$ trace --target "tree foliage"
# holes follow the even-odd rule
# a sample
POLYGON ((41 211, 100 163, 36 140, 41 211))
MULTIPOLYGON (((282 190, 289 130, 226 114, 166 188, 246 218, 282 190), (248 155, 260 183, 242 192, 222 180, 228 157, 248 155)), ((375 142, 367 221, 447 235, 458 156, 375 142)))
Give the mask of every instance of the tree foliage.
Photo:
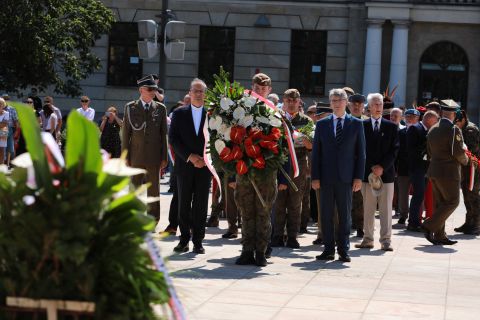
POLYGON ((55 92, 71 96, 80 95, 79 81, 87 77, 96 70, 100 68, 100 59, 90 50, 95 41, 110 30, 111 25, 114 21, 114 14, 99 0, 3 0, 0 12, 0 89, 11 92, 16 92, 20 89, 24 89, 29 85, 38 87, 42 90, 51 85, 55 87, 55 92))

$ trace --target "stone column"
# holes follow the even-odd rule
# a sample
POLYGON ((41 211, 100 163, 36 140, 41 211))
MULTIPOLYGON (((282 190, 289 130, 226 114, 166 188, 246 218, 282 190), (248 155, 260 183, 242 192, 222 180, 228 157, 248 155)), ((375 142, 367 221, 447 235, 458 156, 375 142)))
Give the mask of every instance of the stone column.
POLYGON ((400 106, 405 105, 406 101, 407 62, 408 48, 408 35, 409 21, 403 20, 392 21, 394 27, 392 45, 392 49, 389 86, 390 90, 394 87, 398 85, 394 98, 395 105, 400 106))
POLYGON ((382 26, 384 22, 383 20, 368 20, 366 47, 363 83, 363 94, 374 93, 379 92, 380 88, 381 59, 382 33, 382 26))

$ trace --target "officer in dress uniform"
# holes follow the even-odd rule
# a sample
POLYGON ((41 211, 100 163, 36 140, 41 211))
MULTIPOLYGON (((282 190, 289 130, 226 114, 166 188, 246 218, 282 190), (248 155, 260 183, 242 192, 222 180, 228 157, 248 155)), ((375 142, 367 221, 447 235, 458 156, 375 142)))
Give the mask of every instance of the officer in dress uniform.
MULTIPOLYGON (((159 197, 159 178, 160 170, 167 166, 167 122, 166 107, 162 104, 153 100, 158 87, 151 75, 136 81, 139 88, 140 96, 138 100, 127 103, 124 109, 124 126, 122 136, 122 150, 128 150, 127 158, 128 164, 133 167, 146 169, 146 174, 139 175, 132 177, 132 181, 135 186, 139 186, 145 183, 150 183, 147 193, 149 197, 159 197)), ((160 202, 158 200, 149 204, 148 213, 158 221, 160 217, 160 202)))
POLYGON ((430 164, 428 168, 427 175, 431 180, 435 202, 435 207, 433 217, 426 220, 422 226, 425 232, 426 239, 435 245, 452 245, 458 241, 449 240, 445 233, 445 222, 458 206, 460 195, 461 165, 467 165, 469 160, 465 153, 463 136, 461 131, 453 122, 456 116, 456 112, 459 107, 453 100, 441 100, 442 112, 442 119, 430 129, 427 138, 427 151, 430 158, 430 164))

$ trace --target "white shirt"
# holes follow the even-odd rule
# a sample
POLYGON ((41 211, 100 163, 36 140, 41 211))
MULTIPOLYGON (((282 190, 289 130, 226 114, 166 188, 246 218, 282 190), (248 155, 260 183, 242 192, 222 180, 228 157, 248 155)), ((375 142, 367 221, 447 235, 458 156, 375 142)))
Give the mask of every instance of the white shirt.
POLYGON ((145 110, 146 110, 146 105, 148 104, 150 108, 152 106, 153 102, 153 100, 148 103, 144 101, 141 99, 140 100, 141 102, 145 110))
POLYGON ((5 110, 4 109, 4 113, 0 115, 0 122, 8 122, 10 118, 9 116, 9 112, 5 110))
MULTIPOLYGON (((43 130, 47 130, 46 127, 47 122, 45 117, 44 112, 43 110, 40 110, 39 113, 41 120, 42 124, 42 128, 43 130)), ((52 106, 53 111, 55 114, 57 118, 57 124, 59 119, 60 121, 62 118, 61 112, 58 107, 52 106)))
POLYGON ((195 128, 196 135, 198 136, 201 122, 202 116, 203 106, 197 107, 191 104, 192 116, 195 128))
POLYGON ((95 111, 94 109, 89 107, 85 110, 81 107, 77 109, 77 113, 78 112, 86 118, 91 121, 93 121, 95 115, 95 111))
POLYGON ((333 127, 334 131, 334 136, 336 136, 336 129, 338 121, 342 121, 341 126, 342 124, 342 129, 343 129, 345 117, 346 115, 346 113, 344 113, 341 117, 337 117, 334 113, 333 116, 334 123, 333 127))
POLYGON ((428 129, 424 124, 422 121, 420 122, 425 130, 426 131, 428 131, 428 129))
POLYGON ((54 113, 52 113, 46 120, 46 124, 44 125, 44 129, 45 131, 49 131, 53 128, 51 128, 51 121, 53 118, 53 124, 54 128, 53 129, 55 129, 58 123, 58 119, 56 114, 54 113))
POLYGON ((372 127, 375 132, 375 122, 378 121, 378 129, 380 132, 381 122, 382 118, 381 117, 377 119, 375 119, 372 117, 371 116, 372 127))

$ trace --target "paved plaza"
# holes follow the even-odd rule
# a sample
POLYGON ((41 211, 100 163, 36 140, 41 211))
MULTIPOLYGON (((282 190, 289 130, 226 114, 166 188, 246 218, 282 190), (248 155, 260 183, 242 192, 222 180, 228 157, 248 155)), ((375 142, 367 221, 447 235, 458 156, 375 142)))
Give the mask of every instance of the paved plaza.
MULTIPOLYGON (((160 242, 163 255, 168 257, 168 267, 173 277, 173 282, 190 319, 423 319, 480 319, 480 239, 472 236, 454 233, 453 228, 462 224, 464 220, 465 209, 463 203, 448 220, 447 232, 458 244, 451 246, 432 246, 424 239, 423 234, 408 232, 402 229, 394 229, 392 238, 393 252, 382 252, 377 237, 374 250, 354 249, 354 244, 360 242, 359 238, 351 237, 351 263, 315 261, 315 256, 321 253, 323 246, 312 245, 316 232, 316 226, 309 226, 309 234, 299 236, 300 249, 274 248, 268 267, 238 266, 234 263, 241 251, 240 238, 231 240, 221 238, 227 227, 227 220, 221 220, 219 228, 207 228, 204 244, 206 255, 196 255, 190 252, 183 254, 173 254, 173 248, 178 242, 178 237, 169 237, 160 242)), ((168 222, 168 210, 172 195, 166 193, 168 178, 162 180, 161 213, 160 227, 164 229, 168 222)), ((376 234, 378 238, 379 221, 376 220, 376 234)))

